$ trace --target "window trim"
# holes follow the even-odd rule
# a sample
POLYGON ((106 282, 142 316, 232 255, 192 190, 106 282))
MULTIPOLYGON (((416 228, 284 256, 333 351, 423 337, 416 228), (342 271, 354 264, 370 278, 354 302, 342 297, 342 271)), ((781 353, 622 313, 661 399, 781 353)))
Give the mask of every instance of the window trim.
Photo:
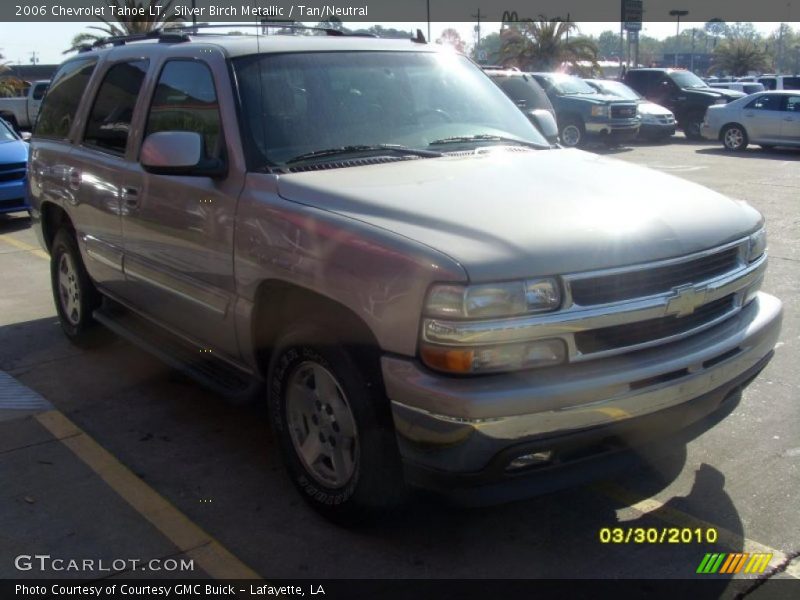
POLYGON ((137 106, 141 103, 141 97, 151 66, 152 62, 149 57, 138 57, 134 58, 127 58, 108 63, 101 77, 90 106, 86 113, 83 125, 83 129, 80 134, 77 146, 113 157, 122 158, 126 156, 131 139, 131 129, 135 118, 137 106), (133 111, 129 125, 129 133, 126 139, 125 148, 121 151, 114 150, 87 142, 86 135, 88 129, 91 121, 91 117, 104 84, 108 75, 112 69, 120 64, 143 62, 147 64, 143 74, 143 78, 133 106, 133 111))
POLYGON ((220 87, 214 74, 214 70, 208 62, 202 59, 194 57, 175 56, 165 58, 159 66, 158 72, 154 77, 152 88, 147 99, 148 104, 141 126, 141 133, 138 148, 134 160, 141 164, 141 149, 147 137, 147 133, 154 100, 164 71, 169 64, 177 62, 189 62, 203 65, 208 71, 214 90, 215 99, 217 104, 217 112, 219 119, 219 145, 221 149, 221 155, 219 158, 226 166, 228 163, 228 157, 227 142, 225 134, 219 93, 220 87))
POLYGON ((770 111, 777 112, 781 112, 785 103, 780 95, 772 94, 768 92, 762 96, 761 96, 750 101, 744 108, 744 110, 770 111), (757 107, 751 106, 755 103, 766 97, 774 98, 778 98, 778 107, 774 109, 757 107))

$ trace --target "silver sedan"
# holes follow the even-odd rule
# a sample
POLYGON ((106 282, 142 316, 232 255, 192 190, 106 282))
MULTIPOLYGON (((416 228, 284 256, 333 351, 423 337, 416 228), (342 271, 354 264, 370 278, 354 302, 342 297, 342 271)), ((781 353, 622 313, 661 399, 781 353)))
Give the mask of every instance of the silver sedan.
POLYGON ((776 146, 800 146, 800 91, 786 91, 761 92, 744 97, 727 104, 710 106, 707 110, 701 131, 704 138, 721 141, 726 149, 734 151, 744 150, 751 143, 757 144, 766 149, 776 146))

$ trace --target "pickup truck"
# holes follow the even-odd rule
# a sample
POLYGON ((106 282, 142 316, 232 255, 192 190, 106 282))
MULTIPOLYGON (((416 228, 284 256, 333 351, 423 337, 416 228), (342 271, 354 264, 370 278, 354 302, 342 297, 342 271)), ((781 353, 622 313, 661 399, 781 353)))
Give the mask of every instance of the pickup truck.
POLYGON ((49 81, 34 81, 24 89, 22 96, 12 97, 0 97, 0 116, 17 131, 21 129, 32 129, 39 111, 40 106, 50 83, 49 81))
POLYGON ((781 300, 759 290, 767 268, 765 221, 755 208, 674 176, 549 143, 523 113, 470 59, 418 37, 411 40, 371 39, 332 31, 325 36, 226 36, 170 30, 97 45, 67 60, 54 76, 31 141, 28 189, 36 234, 51 258, 51 282, 58 319, 66 336, 77 344, 98 343, 92 329, 101 324, 236 400, 251 397, 265 406, 290 479, 304 499, 325 516, 346 522, 399 504, 411 486, 432 489, 472 504, 509 500, 604 476, 650 442, 705 430, 735 407, 743 389, 770 360, 783 317, 781 300))
POLYGON ((665 107, 674 113, 679 125, 687 139, 702 140, 701 129, 707 107, 717 104, 724 104, 745 96, 743 92, 726 89, 713 88, 690 71, 670 68, 639 68, 627 70, 622 81, 648 100, 665 107))
POLYGON ((585 141, 592 138, 613 145, 634 140, 638 135, 640 123, 636 101, 622 99, 617 96, 602 94, 578 77, 560 73, 531 73, 545 91, 555 109, 561 142, 564 146, 575 147, 583 145, 585 141))

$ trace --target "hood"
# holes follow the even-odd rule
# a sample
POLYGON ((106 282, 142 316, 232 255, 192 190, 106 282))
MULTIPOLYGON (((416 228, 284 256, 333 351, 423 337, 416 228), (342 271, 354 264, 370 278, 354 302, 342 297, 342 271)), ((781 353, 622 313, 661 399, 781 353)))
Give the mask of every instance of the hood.
POLYGON ((28 156, 28 144, 22 141, 14 140, 15 141, 0 142, 0 165, 5 164, 12 163, 27 162, 28 156))
POLYGON ((435 249, 459 262, 474 282, 573 272, 624 265, 684 255, 735 240, 757 229, 763 218, 754 208, 692 183, 660 172, 577 150, 528 150, 496 148, 485 153, 400 161, 393 163, 281 175, 278 179, 278 193, 285 199, 331 211, 410 238, 435 249))
POLYGON ((564 95, 563 98, 574 98, 582 100, 594 101, 599 103, 628 104, 635 104, 636 100, 627 100, 615 95, 599 93, 595 94, 590 94, 585 94, 564 95))
POLYGON ((660 105, 647 101, 643 101, 638 104, 638 110, 641 115, 651 115, 655 116, 662 115, 672 115, 672 112, 668 109, 660 105))
POLYGON ((688 89, 684 91, 698 95, 703 95, 708 97, 717 98, 721 97, 727 99, 728 102, 745 96, 747 94, 733 90, 721 88, 698 88, 694 89, 688 89))

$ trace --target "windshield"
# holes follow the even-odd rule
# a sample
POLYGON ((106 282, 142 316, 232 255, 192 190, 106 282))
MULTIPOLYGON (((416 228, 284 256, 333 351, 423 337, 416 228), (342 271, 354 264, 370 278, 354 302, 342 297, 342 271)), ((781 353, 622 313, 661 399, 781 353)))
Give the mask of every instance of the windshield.
POLYGON ((248 144, 250 167, 285 166, 288 161, 314 153, 313 161, 328 155, 327 160, 338 160, 321 151, 391 145, 414 150, 443 150, 430 143, 447 138, 485 136, 463 144, 470 146, 499 142, 488 137, 517 139, 529 143, 548 146, 547 142, 524 115, 484 73, 466 58, 457 54, 421 52, 312 52, 308 53, 253 55, 234 60, 242 106, 241 127, 248 144))
POLYGON ((670 73, 670 76, 677 85, 682 88, 705 88, 709 87, 704 81, 689 71, 678 71, 670 73))
POLYGON ((604 93, 616 96, 628 100, 638 100, 642 97, 636 92, 626 85, 620 82, 612 81, 596 81, 596 84, 600 89, 604 93))
POLYGON ((17 139, 16 135, 14 134, 4 121, 0 120, 0 142, 16 141, 17 139))
POLYGON ((557 93, 562 95, 585 94, 596 94, 597 91, 580 78, 574 76, 563 74, 549 74, 542 77, 557 93))

